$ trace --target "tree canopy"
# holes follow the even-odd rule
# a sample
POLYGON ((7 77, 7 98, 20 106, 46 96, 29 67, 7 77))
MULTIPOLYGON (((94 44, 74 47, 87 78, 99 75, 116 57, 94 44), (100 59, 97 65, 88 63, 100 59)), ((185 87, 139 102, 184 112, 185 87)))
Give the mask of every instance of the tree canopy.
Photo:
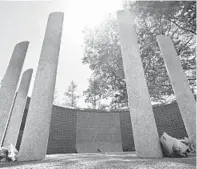
MULTIPOLYGON (((173 95, 173 92, 165 66, 163 59, 160 52, 158 44, 156 40, 157 35, 164 35, 169 36, 172 40, 176 49, 177 53, 180 58, 183 68, 188 79, 192 91, 194 91, 196 84, 196 63, 195 46, 196 24, 196 1, 165 1, 161 2, 153 1, 136 1, 138 2, 125 4, 130 11, 132 16, 138 38, 138 41, 143 65, 149 91, 152 101, 158 101, 163 102, 167 96, 173 95)), ((97 96, 97 100, 105 98, 112 98, 111 104, 116 104, 120 107, 124 107, 127 106, 127 97, 126 84, 124 78, 124 73, 119 38, 118 27, 116 19, 110 16, 102 24, 95 28, 91 29, 86 28, 84 31, 84 39, 85 47, 83 61, 84 64, 88 64, 93 73, 90 81, 90 85, 85 94, 88 99, 93 93, 91 89, 91 84, 97 83, 97 89, 95 95, 97 96)))

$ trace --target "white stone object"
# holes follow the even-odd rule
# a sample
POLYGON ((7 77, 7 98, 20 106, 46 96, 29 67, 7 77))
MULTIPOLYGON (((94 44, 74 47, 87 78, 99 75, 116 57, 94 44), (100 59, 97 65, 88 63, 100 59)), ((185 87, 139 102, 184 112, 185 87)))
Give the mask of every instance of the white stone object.
POLYGON ((182 118, 185 125, 186 130, 190 139, 193 143, 195 146, 196 144, 196 103, 188 82, 188 81, 185 75, 179 58, 178 57, 175 49, 171 39, 168 37, 162 35, 158 35, 157 38, 159 45, 167 70, 173 89, 176 96, 176 100, 181 113, 182 118))
POLYGON ((29 43, 28 41, 24 41, 17 44, 16 45, 13 52, 8 66, 0 89, 0 145, 2 145, 2 143, 4 136, 9 116, 13 101, 14 101, 15 93, 18 83, 21 73, 23 65, 28 47, 29 43))
POLYGON ((61 39, 63 22, 64 15, 60 12, 55 12, 50 14, 48 20, 44 39, 40 58, 38 66, 31 99, 25 127, 19 152, 19 156, 18 160, 20 161, 41 160, 45 158, 47 148, 49 133, 53 101, 54 89, 55 89, 56 77, 58 61, 61 39))
POLYGON ((10 117, 10 118, 5 135, 3 143, 3 146, 7 147, 10 143, 16 146, 17 140, 19 133, 22 120, 23 114, 24 112, 27 99, 27 96, 31 79, 33 71, 33 69, 28 69, 23 73, 21 81, 19 87, 14 104, 10 117))
POLYGON ((148 90, 145 77, 138 44, 137 43, 137 37, 136 33, 134 29, 133 22, 131 15, 129 11, 118 11, 117 16, 119 27, 120 39, 124 71, 126 79, 126 84, 128 96, 128 100, 132 125, 133 131, 134 140, 137 156, 142 157, 148 157, 153 158, 162 157, 162 153, 161 149, 155 120, 148 90))

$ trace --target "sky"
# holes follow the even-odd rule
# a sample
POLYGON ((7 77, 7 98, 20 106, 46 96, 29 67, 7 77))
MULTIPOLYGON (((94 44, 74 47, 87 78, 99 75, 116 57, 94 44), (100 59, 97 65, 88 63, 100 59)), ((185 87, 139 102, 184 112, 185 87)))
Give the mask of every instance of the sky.
MULTIPOLYGON (((83 35, 82 31, 85 26, 92 27, 98 25, 110 14, 115 15, 117 10, 122 9, 122 0, 80 0, 76 1, 72 0, 60 0, 26 1, 5 1, 0 0, 0 22, 1 20, 0 33, 0 80, 3 78, 15 45, 21 41, 30 41, 30 44, 27 53, 22 72, 29 68, 33 68, 34 71, 28 96, 31 96, 39 58, 45 31, 48 15, 52 12, 59 11, 64 12, 64 21, 60 51, 58 68, 57 72, 56 87, 55 87, 58 92, 59 97, 58 102, 63 102, 63 93, 67 91, 68 87, 72 80, 77 84, 77 91, 78 95, 82 96, 84 90, 86 90, 88 86, 88 79, 92 73, 87 65, 82 64, 83 52, 83 35)), ((78 102, 78 107, 86 107, 83 96, 78 102)))

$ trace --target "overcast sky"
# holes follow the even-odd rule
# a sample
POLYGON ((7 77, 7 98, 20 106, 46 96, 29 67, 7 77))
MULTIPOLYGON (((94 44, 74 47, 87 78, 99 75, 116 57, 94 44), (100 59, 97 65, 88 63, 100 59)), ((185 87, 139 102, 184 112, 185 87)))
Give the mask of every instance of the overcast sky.
MULTIPOLYGON (((83 36, 82 31, 85 25, 92 27, 99 24, 109 13, 113 14, 122 7, 122 0, 80 0, 76 1, 72 0, 58 0, 48 1, 35 1, 34 2, 28 1, 0 1, 0 19, 1 23, 0 30, 0 80, 3 78, 12 53, 15 45, 16 44, 21 41, 28 40, 30 43, 23 68, 23 71, 29 68, 34 68, 33 78, 31 83, 29 95, 31 95, 32 90, 38 62, 46 26, 46 24, 49 13, 57 11, 61 11, 65 13, 61 46, 57 76, 56 87, 60 96, 66 91, 71 81, 75 81, 78 86, 78 94, 82 95, 82 93, 88 86, 88 79, 91 75, 91 71, 87 66, 82 64, 83 50, 83 36)), ((83 99, 80 99, 79 104, 80 108, 85 106, 83 99)))

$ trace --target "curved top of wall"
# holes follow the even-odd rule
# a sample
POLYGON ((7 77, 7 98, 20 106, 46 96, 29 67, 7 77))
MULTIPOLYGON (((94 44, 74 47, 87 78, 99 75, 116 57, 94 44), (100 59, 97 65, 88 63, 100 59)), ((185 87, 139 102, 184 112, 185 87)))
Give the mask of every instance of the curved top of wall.
MULTIPOLYGON (((53 104, 53 108, 58 109, 63 109, 65 112, 65 109, 68 113, 69 111, 72 112, 83 112, 98 113, 121 113, 119 112, 125 113, 129 111, 130 110, 113 110, 109 111, 105 110, 92 109, 88 109, 72 108, 65 107, 54 105, 53 104)), ((173 105, 177 105, 177 102, 175 101, 169 104, 165 104, 155 105, 151 106, 155 109, 159 108, 160 109, 164 109, 169 108, 173 105)))

